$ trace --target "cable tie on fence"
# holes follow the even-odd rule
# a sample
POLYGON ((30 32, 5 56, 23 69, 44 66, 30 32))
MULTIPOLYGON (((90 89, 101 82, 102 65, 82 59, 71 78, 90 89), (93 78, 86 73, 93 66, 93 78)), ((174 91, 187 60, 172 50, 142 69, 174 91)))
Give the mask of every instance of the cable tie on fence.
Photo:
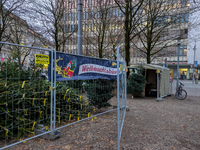
POLYGON ((88 117, 90 117, 90 111, 88 114, 88 117))
POLYGON ((95 119, 97 119, 96 115, 94 118, 95 119))
POLYGON ((79 122, 79 118, 78 116, 78 120, 79 122))
POLYGON ((71 115, 70 113, 69 120, 70 122, 71 120, 71 115))
POLYGON ((9 112, 8 106, 7 108, 7 112, 9 112))
POLYGON ((70 89, 67 89, 66 92, 67 93, 70 89))
POLYGON ((42 112, 44 111, 40 111, 40 118, 42 118, 42 112))
POLYGON ((25 96, 25 92, 23 95, 23 99, 25 96))
POLYGON ((7 84, 6 82, 4 86, 5 86, 6 88, 7 84))
POLYGON ((95 111, 95 109, 92 110, 95 111))
POLYGON ((44 107, 46 103, 46 97, 44 100, 44 107))
POLYGON ((79 96, 80 102, 81 100, 81 96, 79 96))
POLYGON ((69 102, 70 98, 68 98, 67 102, 69 102))
POLYGON ((91 117, 91 121, 93 121, 93 118, 91 114, 92 119, 91 117))
POLYGON ((27 114, 27 110, 25 108, 24 112, 25 110, 26 116, 27 114))
POLYGON ((24 89, 25 81, 23 81, 22 85, 22 89, 23 87, 24 89))
POLYGON ((30 132, 34 135, 35 135, 35 132, 30 132))
POLYGON ((45 126, 47 131, 49 131, 48 127, 46 126, 45 126))
POLYGON ((51 91, 51 86, 49 84, 49 91, 51 91))
POLYGON ((33 98, 32 102, 32 106, 34 106, 34 102, 35 98, 33 98))
POLYGON ((60 109, 62 108, 58 108, 59 112, 59 116, 60 114, 60 109))
POLYGON ((32 130, 34 130, 34 127, 37 122, 34 122, 33 125, 32 130))
POLYGON ((81 105, 81 110, 82 108, 82 103, 81 105))
POLYGON ((31 88, 33 91, 34 93, 34 90, 35 89, 31 88))
POLYGON ((64 98, 65 100, 66 95, 65 93, 64 98))
POLYGON ((48 91, 45 92, 45 98, 47 95, 48 91))
POLYGON ((24 143, 28 142, 26 141, 22 142, 24 143))
POLYGON ((80 111, 78 111, 78 116, 80 116, 80 111))
POLYGON ((60 116, 58 116, 59 123, 60 125, 60 116))
POLYGON ((6 139, 8 139, 8 129, 6 129, 6 139))
POLYGON ((70 112, 71 105, 69 105, 69 110, 70 112))

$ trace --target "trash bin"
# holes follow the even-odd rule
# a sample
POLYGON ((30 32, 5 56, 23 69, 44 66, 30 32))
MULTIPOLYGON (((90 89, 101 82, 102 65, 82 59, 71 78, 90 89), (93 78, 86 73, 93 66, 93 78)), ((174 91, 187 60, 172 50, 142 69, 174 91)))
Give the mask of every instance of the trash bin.
POLYGON ((198 84, 198 78, 195 78, 195 84, 198 84))

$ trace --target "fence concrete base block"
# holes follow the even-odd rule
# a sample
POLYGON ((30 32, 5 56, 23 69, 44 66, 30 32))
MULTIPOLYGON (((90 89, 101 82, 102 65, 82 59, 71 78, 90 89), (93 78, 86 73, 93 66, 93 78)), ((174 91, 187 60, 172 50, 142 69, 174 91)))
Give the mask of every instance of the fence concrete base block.
POLYGON ((161 102, 164 101, 163 98, 157 98, 156 100, 157 102, 161 102))
POLYGON ((126 110, 129 111, 129 106, 126 106, 126 110))
MULTIPOLYGON (((60 131, 56 130, 54 131, 53 131, 44 135, 41 136, 41 137, 49 140, 53 140, 59 137, 60 137, 60 131)), ((37 135, 47 132, 46 127, 42 128, 36 129, 34 130, 35 134, 36 135, 37 135)))
MULTIPOLYGON (((113 105, 113 109, 117 108, 117 105, 113 105)), ((126 110, 129 111, 129 106, 126 106, 126 110)), ((120 109, 121 109, 121 108, 120 107, 120 109)))

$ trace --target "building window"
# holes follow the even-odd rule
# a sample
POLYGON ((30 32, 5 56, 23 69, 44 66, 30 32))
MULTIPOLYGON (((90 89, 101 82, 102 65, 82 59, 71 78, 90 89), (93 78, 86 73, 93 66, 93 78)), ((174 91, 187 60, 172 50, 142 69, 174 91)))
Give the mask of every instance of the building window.
POLYGON ((187 46, 185 45, 181 45, 180 48, 179 55, 182 56, 187 56, 187 46))
POLYGON ((67 12, 65 15, 65 20, 68 21, 69 17, 68 19, 69 14, 67 12))
POLYGON ((68 19, 70 22, 71 18, 71 13, 69 13, 69 17, 68 19))
POLYGON ((183 55, 186 56, 187 56, 187 49, 183 49, 183 55))
POLYGON ((186 23, 187 22, 189 21, 189 13, 185 13, 184 18, 186 23))
POLYGON ((189 2, 188 0, 181 0, 181 7, 186 7, 189 2))

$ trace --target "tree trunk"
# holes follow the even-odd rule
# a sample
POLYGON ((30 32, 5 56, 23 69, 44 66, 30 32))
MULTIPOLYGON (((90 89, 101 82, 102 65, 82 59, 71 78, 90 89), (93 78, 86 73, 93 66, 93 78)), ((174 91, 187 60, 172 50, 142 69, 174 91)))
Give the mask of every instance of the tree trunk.
MULTIPOLYGON (((125 57, 126 65, 129 66, 130 58, 130 50, 129 52, 130 48, 130 33, 129 20, 130 14, 128 8, 129 10, 129 3, 126 4, 125 13, 125 57)), ((130 71, 128 70, 127 74, 127 78, 129 77, 130 71)))
POLYGON ((151 62, 150 52, 151 51, 147 50, 147 64, 150 64, 151 62))

